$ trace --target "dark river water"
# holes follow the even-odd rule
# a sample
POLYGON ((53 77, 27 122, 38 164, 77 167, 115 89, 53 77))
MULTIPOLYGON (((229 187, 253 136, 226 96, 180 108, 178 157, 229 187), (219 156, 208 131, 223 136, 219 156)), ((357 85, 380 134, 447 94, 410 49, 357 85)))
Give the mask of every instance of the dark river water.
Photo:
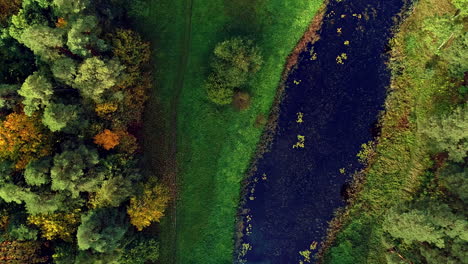
POLYGON ((278 127, 270 150, 257 162, 258 171, 251 177, 251 183, 247 188, 247 201, 243 208, 250 210, 244 222, 246 227, 242 241, 246 248, 251 247, 244 258, 249 264, 296 264, 305 259, 299 252, 310 248, 313 254, 318 250, 312 244, 321 242, 326 234, 327 224, 332 218, 334 210, 344 205, 342 190, 346 182, 350 180, 350 174, 360 166, 356 157, 361 145, 373 139, 372 129, 382 109, 390 76, 385 64, 387 45, 396 16, 403 7, 403 0, 331 0, 320 34, 322 38, 302 54, 298 67, 289 75, 284 99, 281 103, 278 127))

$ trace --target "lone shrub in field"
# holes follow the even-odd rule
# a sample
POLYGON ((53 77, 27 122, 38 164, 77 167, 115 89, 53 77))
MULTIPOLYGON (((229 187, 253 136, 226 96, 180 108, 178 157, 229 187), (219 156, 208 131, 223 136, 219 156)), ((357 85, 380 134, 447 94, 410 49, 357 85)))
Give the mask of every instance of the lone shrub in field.
POLYGON ((262 63, 262 57, 258 48, 254 45, 252 40, 236 37, 222 42, 217 45, 214 50, 214 56, 211 63, 212 70, 205 84, 209 99, 216 104, 223 105, 231 103, 235 88, 239 89, 245 87, 254 74, 260 70, 262 63))

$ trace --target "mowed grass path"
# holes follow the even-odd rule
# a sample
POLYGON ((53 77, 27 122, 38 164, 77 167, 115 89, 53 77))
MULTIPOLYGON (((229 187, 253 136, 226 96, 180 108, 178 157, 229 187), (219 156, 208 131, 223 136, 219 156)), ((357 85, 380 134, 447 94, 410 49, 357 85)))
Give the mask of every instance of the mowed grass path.
MULTIPOLYGON (((248 167, 263 129, 255 127, 255 120, 260 115, 268 116, 279 83, 286 59, 322 4, 322 0, 297 0, 293 1, 275 0, 193 0, 191 9, 186 5, 192 1, 150 0, 150 16, 143 30, 154 43, 155 49, 156 87, 159 98, 156 103, 162 105, 166 116, 170 115, 171 103, 177 102, 177 146, 179 173, 177 177, 179 185, 177 208, 162 221, 161 246, 161 263, 202 264, 214 264, 233 263, 235 214, 239 200, 240 184, 248 167), (207 101, 203 83, 209 71, 209 61, 214 47, 219 42, 237 35, 246 36, 255 40, 264 55, 264 66, 250 85, 253 98, 252 105, 248 110, 241 112, 236 111, 230 107, 218 107, 207 101), (187 29, 190 31, 189 45, 185 45, 187 29), (178 101, 174 99, 179 88, 181 93, 178 101), (188 56, 186 62, 182 56, 188 56)), ((170 123, 172 119, 167 116, 165 120, 170 123)))

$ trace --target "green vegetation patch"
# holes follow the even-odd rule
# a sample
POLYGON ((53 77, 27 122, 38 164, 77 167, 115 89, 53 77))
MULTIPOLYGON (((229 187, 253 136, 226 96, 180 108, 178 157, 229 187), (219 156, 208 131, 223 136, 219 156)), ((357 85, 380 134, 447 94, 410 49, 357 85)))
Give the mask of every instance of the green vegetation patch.
POLYGON ((169 108, 168 104, 182 87, 178 107, 177 142, 179 169, 178 179, 180 184, 177 217, 173 216, 173 220, 177 219, 177 237, 175 246, 171 241, 169 229, 173 226, 170 220, 163 225, 163 236, 161 253, 164 264, 174 262, 180 263, 232 263, 235 216, 239 199, 240 183, 251 160, 262 131, 261 126, 256 126, 256 121, 259 116, 268 116, 281 76, 287 57, 304 32, 322 3, 320 0, 308 1, 304 0, 292 1, 269 0, 241 1, 208 0, 196 1, 182 1, 156 0, 149 3, 146 19, 147 23, 139 23, 154 41, 155 49, 160 52, 156 57, 158 88, 162 104, 166 106, 166 115, 169 108), (262 67, 247 83, 244 90, 249 94, 250 108, 239 111, 230 106, 218 106, 210 102, 205 87, 205 82, 210 72, 210 64, 215 46, 219 43, 237 37, 251 39, 263 57, 262 67), (166 252, 170 250, 176 250, 175 258, 166 252))
POLYGON ((389 65, 392 71, 392 81, 386 102, 386 110, 381 119, 381 134, 374 144, 366 144, 358 157, 367 164, 367 168, 356 176, 352 192, 352 201, 345 212, 339 215, 332 224, 335 231, 340 230, 337 234, 332 232, 332 237, 336 235, 333 245, 325 252, 325 263, 467 263, 466 253, 466 212, 461 208, 466 207, 466 170, 461 169, 466 166, 467 138, 466 77, 468 67, 466 53, 468 35, 466 31, 466 0, 422 0, 416 2, 413 9, 392 40, 392 58, 389 65), (459 187, 454 187, 453 182, 458 182, 459 187))

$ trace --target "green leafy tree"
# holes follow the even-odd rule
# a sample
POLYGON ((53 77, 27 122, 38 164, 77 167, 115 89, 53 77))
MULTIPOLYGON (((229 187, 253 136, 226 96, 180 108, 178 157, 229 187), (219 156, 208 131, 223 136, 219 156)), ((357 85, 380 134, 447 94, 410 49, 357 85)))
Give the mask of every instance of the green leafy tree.
POLYGON ((159 259, 159 243, 154 239, 147 239, 141 238, 132 242, 127 248, 119 261, 120 264, 144 264, 150 262, 148 261, 155 262, 159 259))
POLYGON ((387 212, 383 225, 384 232, 389 235, 395 241, 401 241, 403 248, 408 248, 422 258, 416 261, 419 263, 465 263, 468 255, 462 251, 466 249, 468 240, 468 222, 462 212, 454 211, 449 205, 438 200, 433 200, 425 199, 409 204, 401 205, 397 208, 393 208, 387 212))
POLYGON ((125 214, 113 208, 107 208, 103 209, 98 209, 83 215, 81 219, 81 224, 78 228, 77 235, 78 246, 80 250, 84 250, 91 249, 101 253, 111 252, 120 246, 123 239, 129 227, 128 221, 125 218, 125 214))
POLYGON ((93 54, 93 50, 98 51, 105 51, 108 47, 105 42, 97 37, 100 33, 100 28, 98 25, 98 21, 97 17, 92 15, 82 16, 74 21, 71 22, 71 28, 68 32, 67 41, 67 45, 70 51, 75 54, 84 57, 89 57, 93 54))
POLYGON ((39 186, 50 183, 50 176, 51 160, 50 158, 46 158, 44 159, 38 160, 30 162, 26 167, 24 174, 24 177, 27 184, 33 186, 39 186))
POLYGON ((19 100, 18 101, 17 91, 20 87, 17 85, 0 84, 0 109, 5 109, 9 110, 13 109, 19 100))
POLYGON ((465 203, 468 204, 468 167, 462 167, 455 165, 450 165, 440 171, 440 179, 441 185, 445 187, 449 192, 460 199, 465 203))
POLYGON ((35 240, 37 239, 38 231, 35 229, 30 228, 23 224, 19 224, 21 225, 13 225, 10 230, 9 232, 10 236, 11 236, 17 240, 23 241, 26 240, 35 240))
POLYGON ((51 69, 54 76, 56 80, 60 81, 68 85, 72 85, 77 74, 77 63, 74 59, 64 57, 56 60, 52 62, 51 69))
POLYGON ((116 207, 120 205, 124 201, 128 199, 133 193, 132 183, 127 179, 121 176, 116 176, 103 181, 100 187, 94 194, 93 198, 89 199, 92 206, 96 208, 107 207, 116 207))
POLYGON ((18 93, 19 94, 24 97, 23 103, 25 107, 24 106, 24 111, 29 117, 36 111, 48 105, 51 99, 53 94, 53 90, 52 85, 48 79, 38 72, 34 72, 33 74, 26 79, 18 93))
POLYGON ((95 175, 89 170, 99 162, 98 152, 95 150, 82 145, 75 150, 67 150, 59 154, 55 155, 51 172, 52 185, 51 186, 52 190, 63 191, 68 190, 72 195, 72 197, 78 197, 80 192, 91 192, 96 190, 102 180, 95 175))
POLYGON ((43 124, 49 128, 52 132, 61 131, 69 132, 78 131, 75 129, 86 126, 87 122, 80 117, 81 108, 77 105, 65 105, 61 103, 51 103, 45 108, 42 120, 43 124))
POLYGON ((393 237, 402 239, 405 243, 410 244, 414 242, 425 242, 433 244, 440 248, 445 247, 444 237, 444 233, 431 221, 430 217, 425 211, 413 210, 411 211, 402 213, 397 211, 391 211, 387 214, 384 226, 384 230, 392 235, 393 237))
POLYGON ((83 11, 88 7, 89 7, 91 3, 90 0, 76 0, 72 1, 66 0, 53 0, 53 4, 55 8, 61 15, 74 14, 79 13, 83 11))
POLYGON ((65 211, 75 207, 78 204, 82 204, 81 200, 78 198, 71 199, 66 193, 57 193, 46 191, 39 192, 35 193, 27 191, 23 197, 23 198, 27 212, 31 215, 44 214, 53 213, 57 211, 65 211))
POLYGON ((468 71, 468 56, 467 52, 463 52, 468 49, 468 32, 465 32, 456 37, 451 44, 449 48, 445 52, 445 56, 447 60, 449 67, 450 72, 456 77, 459 78, 463 77, 464 73, 468 71))
POLYGON ((150 61, 151 55, 150 47, 148 42, 144 42, 139 34, 132 30, 118 29, 112 36, 112 50, 115 56, 117 56, 122 63, 126 65, 129 72, 139 72, 140 69, 150 61))
POLYGON ((436 151, 447 151, 449 154, 449 159, 458 162, 463 162, 463 161, 467 155, 468 147, 468 129, 468 107, 465 105, 457 107, 452 113, 447 115, 433 118, 430 121, 430 126, 422 131, 431 139, 436 151))
POLYGON ((255 73, 259 71, 263 62, 258 48, 253 43, 253 41, 237 37, 220 43, 214 48, 214 56, 211 63, 212 71, 207 80, 206 87, 210 100, 217 104, 221 105, 230 103, 235 89, 239 89, 245 86, 255 73))
POLYGON ((104 92, 118 83, 119 78, 124 67, 116 60, 104 61, 96 57, 91 57, 93 58, 86 59, 82 65, 80 65, 73 87, 79 90, 83 97, 99 101, 104 92))
POLYGON ((21 35, 19 41, 32 50, 34 54, 45 60, 50 60, 58 58, 60 56, 58 48, 63 47, 64 45, 64 30, 57 28, 51 28, 47 26, 41 25, 32 25, 34 26, 27 27, 21 35))

